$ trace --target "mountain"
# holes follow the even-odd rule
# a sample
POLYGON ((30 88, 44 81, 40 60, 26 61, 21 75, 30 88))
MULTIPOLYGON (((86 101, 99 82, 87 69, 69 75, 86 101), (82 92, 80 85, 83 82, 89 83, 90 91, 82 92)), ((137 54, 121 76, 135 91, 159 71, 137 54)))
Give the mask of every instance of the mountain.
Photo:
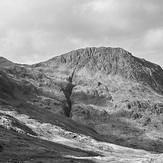
POLYGON ((100 77, 100 75, 104 74, 105 76, 112 75, 119 75, 124 78, 131 80, 134 80, 145 85, 146 84, 154 89, 159 92, 162 93, 163 89, 163 71, 160 66, 149 62, 139 58, 132 56, 132 54, 120 48, 108 48, 102 47, 98 48, 92 47, 94 48, 89 48, 76 50, 58 57, 55 57, 46 62, 42 63, 41 64, 45 66, 56 67, 57 65, 58 69, 62 65, 64 65, 76 71, 78 76, 82 76, 78 73, 82 73, 86 68, 86 75, 96 76, 100 77))
POLYGON ((160 66, 134 56, 130 53, 121 48, 101 47, 92 47, 72 51, 53 58, 47 61, 31 65, 26 65, 16 64, 1 57, 0 60, 0 126, 1 130, 0 135, 0 162, 14 161, 27 163, 30 162, 79 162, 107 162, 111 161, 124 162, 151 162, 155 163, 163 160, 161 153, 163 153, 163 70, 160 66))
POLYGON ((4 67, 14 65, 14 63, 10 61, 3 57, 0 57, 0 67, 4 67))

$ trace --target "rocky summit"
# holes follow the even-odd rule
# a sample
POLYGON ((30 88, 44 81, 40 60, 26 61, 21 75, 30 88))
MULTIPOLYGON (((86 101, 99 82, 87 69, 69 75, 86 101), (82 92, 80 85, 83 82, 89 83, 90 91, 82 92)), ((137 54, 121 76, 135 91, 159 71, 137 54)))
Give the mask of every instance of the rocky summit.
POLYGON ((163 70, 160 66, 143 59, 138 58, 121 48, 101 47, 92 47, 72 51, 53 58, 47 61, 31 65, 26 65, 16 64, 0 56, 0 162, 45 163, 78 162, 96 162, 103 163, 107 162, 126 163, 163 163, 163 157, 161 153, 163 153, 163 70))

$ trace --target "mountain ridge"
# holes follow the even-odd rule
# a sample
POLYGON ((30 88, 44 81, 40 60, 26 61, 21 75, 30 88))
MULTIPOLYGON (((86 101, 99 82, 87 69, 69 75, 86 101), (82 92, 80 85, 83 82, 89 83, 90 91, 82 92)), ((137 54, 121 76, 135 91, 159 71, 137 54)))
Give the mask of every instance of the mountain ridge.
POLYGON ((163 147, 163 101, 162 88, 163 71, 161 67, 145 60, 135 57, 130 53, 121 48, 101 47, 92 47, 83 49, 75 50, 62 55, 54 57, 47 61, 31 65, 15 64, 6 60, 7 64, 0 63, 0 126, 2 129, 0 133, 0 160, 12 159, 11 162, 15 159, 22 160, 23 163, 35 163, 40 160, 47 162, 59 162, 70 161, 78 162, 77 158, 84 162, 107 162, 113 159, 119 162, 129 162, 129 160, 136 163, 145 161, 155 163, 162 159, 163 147), (5 131, 7 134, 7 140, 12 140, 12 148, 9 141, 5 141, 4 136, 5 131), (21 153, 19 146, 22 142, 24 148, 21 153), (49 142, 55 143, 49 148, 49 142), (32 145, 34 138, 37 142, 32 145), (31 154, 35 149, 36 155, 31 154), (15 142, 19 141, 18 146, 15 142), (15 151, 12 150, 15 146, 15 151))
POLYGON ((158 65, 143 59, 138 58, 134 56, 130 53, 121 48, 99 47, 100 48, 90 47, 89 48, 81 49, 72 51, 59 56, 54 57, 51 59, 34 65, 37 67, 42 66, 48 66, 52 67, 54 66, 56 68, 62 65, 64 65, 69 68, 75 69, 75 73, 85 67, 87 72, 92 72, 90 73, 94 75, 98 73, 98 72, 102 74, 109 75, 119 75, 126 79, 135 80, 139 82, 141 82, 148 85, 160 93, 163 93, 163 69, 158 65))

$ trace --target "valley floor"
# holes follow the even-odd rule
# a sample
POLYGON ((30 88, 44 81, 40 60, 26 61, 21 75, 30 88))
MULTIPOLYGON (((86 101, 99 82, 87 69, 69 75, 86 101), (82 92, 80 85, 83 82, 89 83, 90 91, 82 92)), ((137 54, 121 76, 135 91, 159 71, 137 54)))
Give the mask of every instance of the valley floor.
POLYGON ((0 121, 2 128, 1 126, 0 145, 1 145, 0 160, 2 162, 9 162, 20 163, 18 162, 27 163, 46 163, 73 162, 80 162, 115 163, 163 163, 163 156, 160 154, 152 154, 143 150, 138 150, 120 146, 104 142, 98 141, 88 136, 81 134, 71 132, 66 130, 61 127, 47 123, 42 123, 28 116, 23 114, 19 114, 15 111, 0 110, 1 117, 0 121))

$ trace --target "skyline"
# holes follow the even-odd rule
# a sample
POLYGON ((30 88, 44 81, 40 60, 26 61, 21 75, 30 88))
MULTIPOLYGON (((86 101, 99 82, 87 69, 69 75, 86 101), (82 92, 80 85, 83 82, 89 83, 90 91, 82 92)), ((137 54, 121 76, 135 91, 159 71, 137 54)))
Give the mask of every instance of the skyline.
POLYGON ((163 19, 163 8, 162 10, 163 1, 159 0, 155 1, 156 0, 120 0, 81 0, 83 1, 70 0, 0 0, 0 55, 14 62, 31 64, 47 60, 55 56, 74 50, 87 47, 98 47, 102 46, 111 47, 120 47, 130 52, 135 56, 140 58, 144 58, 163 67, 163 19))

